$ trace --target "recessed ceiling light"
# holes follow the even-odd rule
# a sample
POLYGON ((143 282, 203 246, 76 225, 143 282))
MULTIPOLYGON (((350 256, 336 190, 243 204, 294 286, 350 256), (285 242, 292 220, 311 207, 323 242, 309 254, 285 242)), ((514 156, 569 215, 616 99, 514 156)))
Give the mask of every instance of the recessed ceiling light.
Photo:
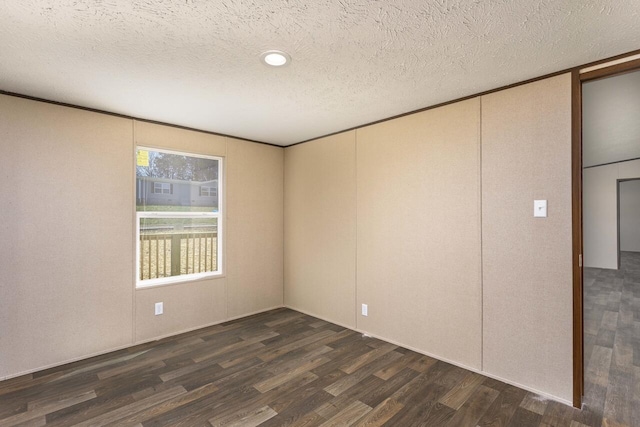
POLYGON ((278 50, 268 50, 270 51, 263 52, 260 57, 263 63, 267 65, 275 67, 279 67, 283 66, 287 64, 291 61, 291 57, 285 52, 278 50))

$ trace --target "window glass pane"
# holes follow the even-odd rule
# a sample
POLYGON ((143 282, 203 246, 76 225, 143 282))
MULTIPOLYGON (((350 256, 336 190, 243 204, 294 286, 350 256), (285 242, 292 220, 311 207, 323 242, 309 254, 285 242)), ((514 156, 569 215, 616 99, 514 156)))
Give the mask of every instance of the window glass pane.
POLYGON ((144 280, 183 275, 218 271, 218 218, 177 218, 155 217, 154 218, 139 218, 140 236, 139 279, 144 280))
POLYGON ((137 153, 136 174, 136 203, 137 211, 192 212, 217 212, 219 208, 218 197, 218 187, 219 159, 207 158, 157 151, 148 150, 140 148, 137 153), (203 186, 209 189, 205 192, 200 191, 203 186))

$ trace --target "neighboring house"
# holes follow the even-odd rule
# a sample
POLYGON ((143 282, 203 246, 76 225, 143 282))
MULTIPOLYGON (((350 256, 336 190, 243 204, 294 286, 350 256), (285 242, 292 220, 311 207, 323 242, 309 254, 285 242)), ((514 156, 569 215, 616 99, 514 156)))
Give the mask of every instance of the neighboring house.
POLYGON ((188 181, 171 179, 147 177, 136 177, 137 194, 136 205, 159 205, 182 206, 218 206, 218 180, 204 181, 188 181))

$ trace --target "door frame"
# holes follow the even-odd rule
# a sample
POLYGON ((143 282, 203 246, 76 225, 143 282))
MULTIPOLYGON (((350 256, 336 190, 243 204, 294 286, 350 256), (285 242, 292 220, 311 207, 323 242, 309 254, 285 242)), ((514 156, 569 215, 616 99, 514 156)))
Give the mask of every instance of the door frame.
POLYGON ((640 59, 608 65, 604 63, 602 67, 592 69, 594 67, 572 70, 571 108, 572 124, 572 229, 573 287, 573 406, 581 409, 584 392, 584 332, 583 309, 583 225, 582 194, 583 188, 582 165, 582 83, 610 77, 634 71, 640 70, 640 59))

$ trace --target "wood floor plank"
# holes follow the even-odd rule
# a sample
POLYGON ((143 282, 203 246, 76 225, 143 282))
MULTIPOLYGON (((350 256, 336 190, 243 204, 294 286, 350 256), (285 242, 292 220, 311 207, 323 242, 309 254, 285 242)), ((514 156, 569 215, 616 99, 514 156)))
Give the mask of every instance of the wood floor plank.
MULTIPOLYGON (((253 395, 242 391, 243 387, 240 383, 236 382, 234 387, 223 387, 218 394, 212 396, 215 400, 215 404, 211 405, 207 408, 206 401, 201 402, 194 408, 190 408, 189 412, 201 412, 203 416, 208 412, 215 414, 216 417, 223 417, 230 416, 239 410, 239 406, 234 404, 240 395, 242 402, 241 408, 269 406, 275 409, 274 402, 276 397, 283 398, 284 396, 299 395, 299 389, 318 379, 318 377, 311 373, 306 373, 291 381, 273 389, 266 393, 260 393, 252 387, 249 389, 255 392, 253 395), (224 390, 235 390, 235 394, 233 391, 224 393, 224 390)), ((169 424, 173 423, 172 419, 165 418, 157 425, 169 424)), ((197 424, 197 420, 203 417, 196 417, 194 420, 186 421, 186 425, 192 424, 197 424)))
POLYGON ((404 405, 392 398, 388 398, 378 405, 363 418, 357 422, 357 426, 368 427, 382 426, 384 424, 401 410, 404 408, 404 405))
POLYGON ((550 402, 547 407, 540 424, 541 427, 569 427, 572 421, 572 408, 558 402, 550 402))
POLYGON ((318 426, 322 424, 326 421, 323 417, 312 411, 307 414, 296 420, 291 422, 287 427, 305 427, 318 426))
MULTIPOLYGON (((418 374, 414 371, 408 368, 406 368, 398 373, 381 384, 373 387, 369 387, 366 392, 358 396, 358 399, 369 406, 374 407, 378 405, 388 397, 392 395, 403 386, 415 378, 418 374)), ((374 374, 373 378, 381 378, 374 374)))
POLYGON ((316 357, 292 369, 284 371, 272 377, 254 384, 254 388, 263 393, 287 382, 290 381, 308 371, 329 361, 329 359, 325 357, 316 357))
POLYGON ((365 404, 357 400, 356 400, 329 419, 325 423, 321 424, 321 427, 327 427, 331 426, 336 427, 345 427, 350 426, 373 409, 365 404))
POLYGON ((162 361, 157 361, 150 363, 146 360, 135 363, 130 363, 122 366, 99 372, 97 377, 102 380, 118 375, 126 374, 132 371, 138 371, 142 369, 149 369, 151 370, 164 367, 167 365, 162 361))
POLYGON ((398 347, 392 344, 387 344, 376 348, 373 350, 364 354, 342 366, 340 369, 344 371, 345 373, 350 374, 380 357, 392 351, 398 347))
POLYGON ((268 406, 262 406, 262 407, 238 412, 230 416, 219 419, 214 417, 208 421, 214 427, 255 427, 272 418, 278 414, 273 409, 268 406))
POLYGON ((388 365, 377 372, 373 374, 384 380, 388 380, 389 379, 406 368, 419 360, 423 356, 418 353, 413 352, 409 352, 393 363, 388 365))
POLYGON ((514 415, 508 425, 508 427, 539 427, 542 417, 539 413, 532 412, 526 409, 521 406, 515 411, 514 415))
POLYGON ((199 388, 173 398, 168 399, 158 404, 136 413, 126 418, 123 418, 107 425, 111 426, 126 425, 132 425, 139 423, 188 404, 212 393, 218 390, 218 387, 213 384, 208 384, 199 388))
POLYGON ((424 400, 431 406, 450 389, 445 386, 440 380, 449 375, 455 372, 456 368, 449 364, 443 362, 439 362, 433 365, 431 369, 416 376, 402 387, 392 394, 392 397, 407 406, 411 406, 416 400, 424 400), (425 399, 425 394, 430 396, 425 399))
POLYGON ((281 325, 301 318, 303 315, 303 313, 292 311, 286 313, 286 315, 280 316, 274 320, 269 321, 264 323, 269 328, 281 325))
MULTIPOLYGON (((304 384, 296 389, 290 389, 284 393, 273 393, 277 388, 267 393, 269 397, 269 406, 273 408, 276 412, 281 413, 305 399, 316 394, 322 389, 328 385, 345 376, 344 372, 337 370, 321 377, 316 376, 314 381, 304 384)), ((326 404, 326 403, 332 399, 328 399, 311 407, 306 409, 305 414, 326 404)), ((301 380, 297 378, 291 382, 283 384, 282 388, 301 380)), ((315 375, 312 371, 302 375, 315 375)))
POLYGON ((623 424, 629 425, 631 420, 631 414, 633 394, 633 378, 623 374, 611 374, 609 378, 612 378, 607 387, 607 397, 605 401, 603 416, 610 421, 614 421, 623 424))
POLYGON ((74 426, 81 422, 110 412, 119 408, 135 402, 132 395, 116 395, 104 397, 98 397, 60 410, 46 415, 47 423, 47 427, 61 427, 74 426))
POLYGON ((46 417, 44 416, 40 416, 42 417, 35 418, 31 420, 20 423, 15 425, 15 427, 41 427, 46 425, 46 417))
POLYGON ((421 373, 425 372, 431 368, 437 362, 437 360, 431 357, 425 355, 421 355, 419 359, 409 364, 408 367, 417 371, 421 373))
POLYGON ((327 346, 322 346, 314 349, 314 350, 298 355, 291 354, 287 357, 282 357, 269 363, 267 369, 271 373, 276 375, 288 371, 326 354, 327 353, 333 350, 327 346))
MULTIPOLYGON (((359 401, 363 403, 361 399, 362 396, 367 394, 369 390, 378 388, 384 382, 375 376, 369 376, 343 393, 333 398, 323 405, 314 409, 314 411, 326 419, 330 419, 345 408, 355 401, 359 401)), ((366 406, 372 407, 370 404, 366 406)))
POLYGON ((527 393, 521 403, 520 406, 525 409, 540 415, 544 415, 548 404, 549 400, 543 397, 535 395, 532 393, 527 393))
POLYGON ((493 403, 477 424, 477 427, 502 427, 507 426, 526 394, 526 391, 512 386, 506 386, 499 389, 500 394, 496 398, 493 403))
POLYGON ((287 426, 298 422, 308 414, 312 409, 325 403, 333 396, 321 389, 319 385, 307 387, 298 397, 290 401, 288 405, 280 408, 274 408, 278 415, 264 423, 263 427, 272 427, 287 426))
POLYGON ((66 408, 85 401, 93 399, 97 397, 94 391, 92 390, 80 394, 76 396, 49 403, 44 405, 41 405, 34 409, 23 412, 4 419, 0 420, 0 426, 5 425, 16 425, 23 423, 30 422, 34 420, 39 419, 49 413, 54 412, 60 409, 66 408))
POLYGON ((459 409, 484 381, 485 377, 475 373, 469 372, 463 379, 462 381, 457 384, 446 394, 439 400, 439 402, 455 410, 459 409))
POLYGON ((312 343, 323 339, 336 334, 336 332, 329 330, 324 330, 300 340, 291 343, 263 353, 259 356, 261 360, 267 362, 277 358, 284 354, 288 352, 305 346, 312 343))
POLYGON ((131 415, 163 402, 167 400, 187 392, 184 388, 178 386, 159 393, 139 401, 126 405, 107 413, 76 424, 78 427, 101 426, 111 423, 120 419, 131 415))
POLYGON ((278 336, 279 334, 276 332, 271 331, 254 337, 250 339, 241 341, 237 343, 221 348, 217 350, 210 350, 205 354, 201 356, 193 358, 194 362, 199 363, 213 358, 221 354, 233 351, 239 349, 245 349, 253 344, 278 336))
POLYGON ((325 390, 335 396, 340 394, 368 376, 371 375, 382 367, 401 357, 401 353, 390 352, 383 355, 383 356, 360 368, 356 371, 325 388, 325 390))
POLYGON ((434 365, 433 369, 416 377, 391 396, 404 405, 404 409, 400 411, 389 421, 389 425, 443 425, 454 415, 456 411, 437 401, 453 387, 447 377, 456 375, 456 368, 444 362, 434 365))
POLYGON ((477 388, 477 392, 470 396, 469 397, 461 408, 456 412, 447 425, 452 427, 463 426, 475 426, 497 397, 500 392, 482 385, 477 388))
POLYGON ((590 382, 605 387, 609 384, 609 374, 613 353, 613 349, 595 345, 592 351, 590 360, 585 373, 590 382))

